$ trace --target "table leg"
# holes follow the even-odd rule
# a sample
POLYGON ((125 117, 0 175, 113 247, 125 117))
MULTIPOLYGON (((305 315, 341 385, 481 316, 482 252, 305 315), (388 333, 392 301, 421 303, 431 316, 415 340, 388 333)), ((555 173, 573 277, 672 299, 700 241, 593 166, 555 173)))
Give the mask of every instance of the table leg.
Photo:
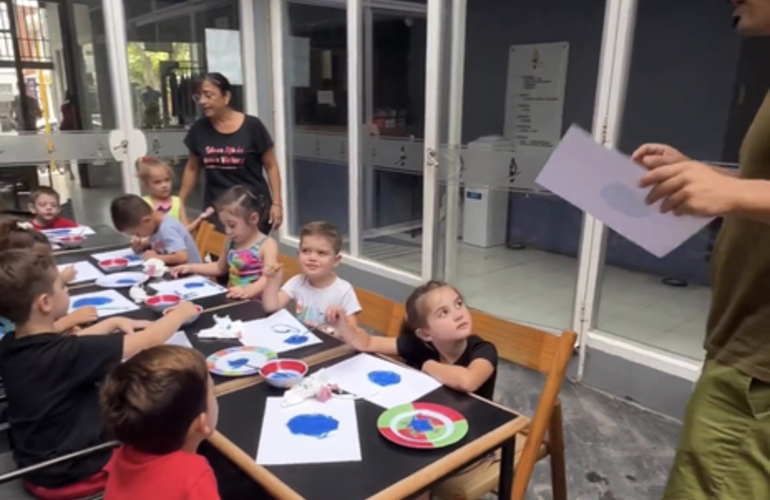
POLYGON ((503 443, 501 447, 501 454, 499 480, 498 491, 498 496, 499 500, 511 500, 514 469, 515 436, 513 438, 503 443))

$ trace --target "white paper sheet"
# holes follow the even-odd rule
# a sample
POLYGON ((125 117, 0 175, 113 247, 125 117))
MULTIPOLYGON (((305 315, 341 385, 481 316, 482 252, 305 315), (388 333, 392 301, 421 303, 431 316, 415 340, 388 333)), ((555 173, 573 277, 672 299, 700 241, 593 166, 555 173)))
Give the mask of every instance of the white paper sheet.
POLYGON ((183 331, 179 331, 174 334, 166 341, 165 345, 174 345, 183 347, 192 348, 193 347, 189 339, 183 331))
POLYGON ((164 294, 175 294, 180 296, 185 300, 194 300, 226 293, 227 289, 204 277, 195 275, 176 280, 153 283, 149 285, 159 293, 164 294))
POLYGON ((142 256, 135 253, 129 247, 124 249, 92 254, 92 258, 99 262, 109 259, 121 258, 125 258, 129 260, 129 267, 140 266, 143 264, 143 260, 142 256))
POLYGON ((63 228, 43 230, 41 232, 50 238, 54 238, 78 235, 83 236, 87 236, 95 234, 95 231, 91 228, 87 226, 79 226, 72 228, 63 228))
POLYGON ((277 353, 285 352, 321 343, 323 342, 284 308, 266 318, 245 322, 243 332, 240 340, 243 345, 250 346, 255 346, 267 348, 277 353))
POLYGON ((79 261, 69 264, 64 264, 56 266, 60 272, 67 267, 74 266, 76 274, 74 280, 69 283, 74 284, 95 280, 105 275, 89 262, 85 261, 79 261))
POLYGON ((387 409, 399 405, 413 402, 428 393, 440 387, 440 383, 431 377, 421 372, 385 360, 368 354, 362 354, 333 365, 325 370, 329 383, 336 384, 343 390, 354 394, 387 409))
POLYGON ((712 219, 659 213, 659 204, 650 206, 645 204, 645 198, 649 190, 639 188, 638 183, 646 170, 618 151, 610 150, 596 143, 589 134, 576 126, 572 126, 554 152, 536 180, 540 185, 603 222, 618 233, 660 258, 674 250, 708 224, 712 219))
MULTIPOLYGON (((361 449, 355 405, 355 401, 347 399, 333 399, 323 403, 313 399, 307 400, 298 405, 284 408, 281 404, 282 397, 267 398, 256 462, 263 465, 307 464, 361 461, 361 449)), ((369 431, 376 432, 375 428, 369 431)))
POLYGON ((70 304, 69 313, 82 307, 91 306, 95 306, 99 317, 104 317, 122 314, 133 311, 138 310, 138 306, 122 295, 115 290, 110 289, 96 292, 79 295, 74 295, 70 297, 70 304))

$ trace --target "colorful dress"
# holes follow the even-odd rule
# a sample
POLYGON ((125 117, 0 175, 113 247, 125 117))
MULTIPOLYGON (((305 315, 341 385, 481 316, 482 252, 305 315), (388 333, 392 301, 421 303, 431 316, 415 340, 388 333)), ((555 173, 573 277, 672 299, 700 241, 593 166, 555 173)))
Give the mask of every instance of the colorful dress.
POLYGON ((264 263, 260 253, 261 248, 268 236, 264 236, 260 241, 248 249, 238 250, 232 248, 232 242, 230 242, 227 256, 227 260, 229 272, 229 286, 242 286, 250 284, 258 280, 262 275, 264 263))
POLYGON ((181 199, 177 196, 172 196, 170 200, 159 204, 154 203, 150 196, 144 196, 143 199, 155 210, 170 216, 175 219, 181 221, 181 199))

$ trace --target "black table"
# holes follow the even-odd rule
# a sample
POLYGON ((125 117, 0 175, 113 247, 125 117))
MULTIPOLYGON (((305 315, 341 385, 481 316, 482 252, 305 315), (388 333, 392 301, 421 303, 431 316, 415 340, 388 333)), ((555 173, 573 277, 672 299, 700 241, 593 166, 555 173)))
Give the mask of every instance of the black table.
MULTIPOLYGON (((418 401, 442 404, 461 412, 469 422, 469 432, 463 440, 453 446, 437 450, 412 450, 390 443, 378 433, 376 421, 384 409, 365 400, 356 400, 356 408, 361 442, 362 462, 281 466, 262 466, 255 463, 261 432, 261 421, 268 396, 280 396, 283 392, 264 383, 257 384, 219 396, 219 416, 218 431, 208 440, 212 446, 203 446, 199 452, 209 457, 224 493, 232 491, 232 498, 238 498, 237 493, 241 489, 232 484, 222 485, 222 481, 232 481, 237 475, 231 469, 236 466, 264 488, 274 497, 283 500, 328 500, 393 500, 407 498, 425 491, 453 473, 466 467, 495 449, 502 448, 500 498, 510 498, 513 469, 515 435, 525 428, 530 420, 486 400, 441 387, 425 396, 418 401)), ((349 354, 317 364, 312 371, 334 364, 356 354, 349 354)))

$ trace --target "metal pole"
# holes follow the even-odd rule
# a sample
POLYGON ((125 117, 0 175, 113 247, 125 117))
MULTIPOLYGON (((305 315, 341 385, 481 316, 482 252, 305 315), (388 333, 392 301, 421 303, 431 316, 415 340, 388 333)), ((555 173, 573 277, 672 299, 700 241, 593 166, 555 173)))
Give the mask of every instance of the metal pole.
POLYGON ((362 205, 360 197, 361 183, 361 140, 363 124, 362 73, 362 25, 363 21, 361 0, 347 0, 347 59, 348 81, 348 186, 349 191, 348 208, 350 255, 357 258, 361 252, 361 213, 362 205))

